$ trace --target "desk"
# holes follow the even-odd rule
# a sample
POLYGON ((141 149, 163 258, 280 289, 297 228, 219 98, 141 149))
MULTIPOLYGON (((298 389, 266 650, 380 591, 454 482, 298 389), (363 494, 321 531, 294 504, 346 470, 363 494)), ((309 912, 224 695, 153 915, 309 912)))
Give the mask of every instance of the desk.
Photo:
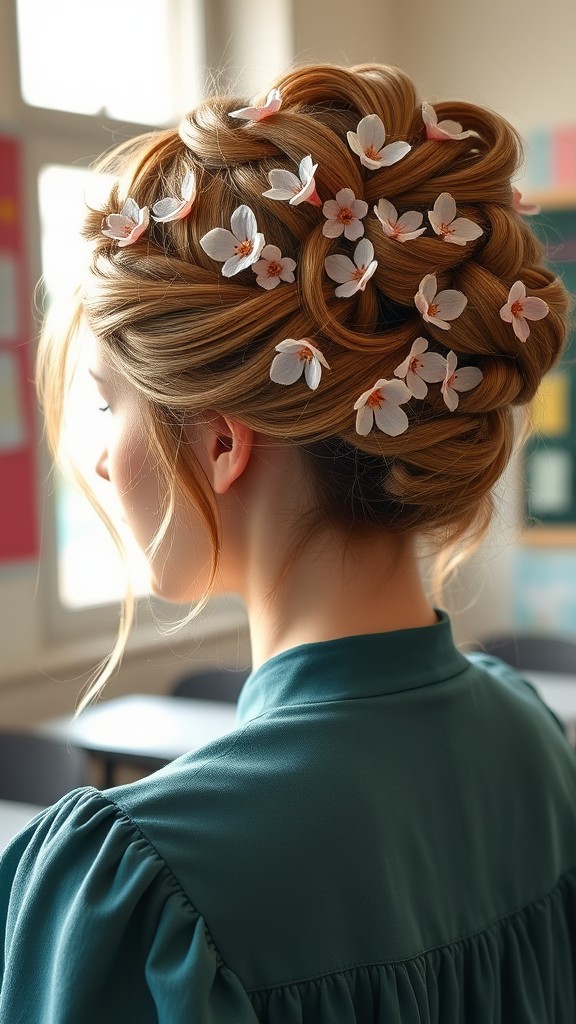
POLYGON ((534 685, 543 700, 563 723, 566 729, 568 739, 572 746, 576 747, 576 675, 567 675, 560 673, 550 673, 534 672, 527 670, 518 670, 521 675, 534 685))
POLYGON ((0 800, 0 853, 7 847, 10 842, 28 823, 33 818, 45 808, 39 806, 4 800, 0 800))
POLYGON ((39 723, 35 728, 36 732, 82 748, 104 764, 103 789, 114 785, 114 769, 118 763, 130 763, 154 771, 180 756, 201 747, 234 729, 236 717, 236 705, 227 702, 149 695, 131 695, 102 701, 87 709, 75 721, 65 716, 39 723))

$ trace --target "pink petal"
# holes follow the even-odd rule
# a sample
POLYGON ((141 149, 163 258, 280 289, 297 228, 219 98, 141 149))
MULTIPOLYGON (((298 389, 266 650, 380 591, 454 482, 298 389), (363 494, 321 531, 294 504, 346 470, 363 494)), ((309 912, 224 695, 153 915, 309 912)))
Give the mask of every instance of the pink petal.
POLYGON ((438 196, 434 204, 433 210, 428 214, 432 224, 432 216, 439 225, 444 224, 450 224, 454 219, 456 215, 456 204, 454 199, 450 193, 444 192, 438 196))
POLYGON ((341 283, 349 282, 355 273, 356 268, 349 258, 340 254, 328 256, 325 260, 325 269, 328 276, 334 281, 341 283))
POLYGON ((342 207, 346 207, 351 208, 353 203, 355 202, 355 193, 349 188, 343 188, 336 193, 336 201, 339 209, 342 207))
POLYGON ((299 170, 300 179, 302 183, 307 183, 314 175, 318 167, 318 164, 313 162, 311 155, 307 155, 300 161, 299 170))
POLYGON ((513 329, 515 334, 521 342, 525 342, 529 336, 530 330, 527 320, 523 317, 513 316, 512 321, 513 329))
POLYGON ((398 365, 394 371, 394 373, 397 377, 402 378, 406 377, 411 359, 412 353, 410 353, 402 363, 398 365))
POLYGON ((408 211, 401 215, 397 222, 399 228, 401 229, 402 233, 408 232, 412 232, 419 228, 423 220, 423 214, 416 211, 408 211))
POLYGON ((374 260, 370 263, 362 277, 358 283, 359 290, 364 290, 368 282, 374 274, 378 266, 378 262, 374 260))
POLYGON ((358 408, 356 419, 356 432, 361 435, 365 436, 370 433, 374 421, 374 417, 372 408, 366 405, 359 407, 355 404, 355 408, 358 408))
POLYGON ((435 296, 437 291, 437 280, 436 276, 432 274, 428 274, 420 281, 419 291, 429 306, 435 296))
POLYGON ((406 378, 406 382, 413 396, 414 397, 421 400, 425 398, 428 392, 427 385, 421 377, 412 371, 408 371, 406 378))
POLYGON ((433 106, 426 101, 422 102, 422 117, 425 125, 436 125, 438 120, 436 112, 433 106))
POLYGON ((397 210, 392 203, 385 199, 380 199, 378 205, 373 207, 375 215, 376 215, 385 231, 387 227, 393 229, 393 226, 397 224, 398 218, 397 210))
POLYGON ((289 171, 284 169, 272 169, 268 174, 268 179, 272 187, 269 191, 262 193, 263 196, 274 199, 290 199, 301 187, 300 179, 296 175, 289 171))
POLYGON ((354 216, 359 219, 363 219, 366 215, 368 211, 368 203, 363 200, 355 200, 349 204, 349 207, 354 216))
POLYGON ((442 319, 438 316, 431 316, 427 313, 423 313, 423 319, 428 322, 433 324, 443 330, 450 330, 450 325, 446 321, 442 319))
POLYGON ((444 400, 446 404, 450 411, 455 411, 458 406, 459 402, 459 397, 456 391, 449 387, 443 387, 442 392, 444 400))
POLYGON ((483 229, 476 223, 466 218, 458 218, 451 223, 452 234, 446 234, 444 241, 456 244, 464 245, 468 241, 474 240, 483 234, 483 229))
POLYGON ((427 318, 429 304, 424 297, 420 291, 414 297, 414 301, 417 309, 423 317, 427 318))
POLYGON ((359 219, 355 219, 344 227, 344 234, 346 238, 354 242, 364 234, 364 226, 359 219))
POLYGON ((124 247, 134 243, 142 234, 146 229, 148 225, 148 211, 146 207, 146 212, 145 219, 139 224, 135 226, 128 237, 118 241, 119 247, 124 247))
POLYGON ((138 223, 140 218, 140 208, 133 198, 128 198, 125 203, 121 211, 121 215, 127 217, 135 223, 138 223))
POLYGON ((478 367, 462 367, 456 372, 452 386, 455 389, 461 392, 466 392, 477 386, 483 379, 483 373, 478 367))
POLYGON ((397 436, 407 430, 409 424, 407 415, 401 408, 392 401, 385 401, 382 407, 374 409, 374 414, 377 426, 383 432, 390 436, 397 436))
POLYGON ((313 205, 322 206, 322 202, 317 195, 314 176, 309 181, 304 184, 300 189, 289 201, 290 205, 298 205, 304 202, 311 202, 313 205))
POLYGON ((438 353, 430 353, 426 352, 421 358, 423 365, 419 372, 421 378, 429 383, 438 382, 444 379, 446 372, 446 359, 438 353))
POLYGON ((428 346, 428 340, 422 337, 418 337, 413 343, 411 347, 410 353, 410 357, 417 355, 421 355, 427 350, 428 346))
POLYGON ((398 241, 402 243, 412 240, 422 235, 426 230, 425 226, 419 230, 411 231, 405 231, 401 229, 396 236, 398 241))
POLYGON ((281 98, 279 89, 273 89, 268 94, 265 104, 259 107, 253 106, 240 109, 229 113, 230 117, 242 118, 254 121, 260 121, 270 116, 281 108, 281 98))
POLYGON ((399 141, 388 145, 381 151, 381 162, 383 166, 391 166, 397 162, 409 153, 412 147, 407 142, 399 141))
POLYGON ((266 273, 262 274, 259 274, 256 279, 256 283, 261 287, 266 290, 271 290, 279 285, 280 281, 280 277, 278 276, 271 277, 266 273))
POLYGON ((195 175, 189 170, 187 170, 182 183, 181 194, 182 199, 187 202, 193 199, 195 192, 195 175))
POLYGON ((369 239, 363 238, 356 247, 354 253, 354 262, 357 268, 359 269, 366 266, 373 260, 374 254, 374 249, 372 244, 369 239))
POLYGON ((443 141, 451 137, 441 129, 439 128, 437 124, 426 124, 426 134, 428 140, 438 140, 443 141))
POLYGON ((334 238, 338 237, 344 232, 344 224, 336 219, 332 219, 325 222, 322 228, 322 232, 325 237, 334 238))
POLYGON ((522 315, 529 320, 539 320, 545 317, 549 311, 549 307, 545 301, 537 297, 526 297, 522 302, 522 315))
POLYGON ((349 146, 354 153, 359 156, 362 160, 364 156, 364 151, 361 145, 357 134, 351 131, 347 131, 347 139, 349 146))
POLYGON ((295 278, 294 276, 294 272, 297 262, 289 258, 285 258, 281 261, 282 265, 282 270, 280 274, 281 280, 289 283, 293 283, 295 278))
POLYGON ((229 230, 221 228, 214 228, 200 239, 200 245, 210 258, 220 261, 228 260, 234 255, 237 242, 235 237, 229 230))
POLYGON ((513 316, 511 309, 511 304, 507 303, 499 309, 499 314, 502 319, 507 322, 512 322, 513 316))
POLYGON ((438 122, 438 129, 453 138, 465 138, 471 136, 473 133, 469 131, 463 132, 461 123, 448 119, 438 122))
POLYGON ((381 118, 376 114, 371 114, 361 119, 357 127, 357 134, 362 151, 364 152, 368 149, 373 149, 376 153, 381 150, 385 141, 385 129, 381 118))
POLYGON ((275 345, 275 350, 281 352, 297 352, 304 346, 304 339, 286 339, 275 345))
POLYGON ((270 369, 270 376, 271 380, 279 384, 288 385, 297 381, 302 375, 304 368, 304 360, 299 359, 295 352, 280 352, 273 360, 270 369))
POLYGON ((281 255, 281 251, 276 245, 270 244, 266 244, 262 250, 261 255, 263 260, 267 260, 280 261, 282 257, 281 255))
POLYGON ((350 297, 359 291, 361 283, 360 281, 352 280, 348 280, 348 281, 338 286, 335 290, 335 296, 339 298, 346 298, 350 297))
POLYGON ((438 307, 438 315, 445 320, 452 320, 458 317, 463 311, 468 301, 466 296, 460 291, 453 289, 449 289, 438 293, 435 297, 435 303, 438 307))
POLYGON ((411 397, 411 392, 405 383, 399 380, 389 380, 383 379, 378 382, 381 391, 385 398, 399 405, 403 404, 409 401, 411 397))
POLYGON ((326 200, 323 205, 322 211, 325 217, 329 219, 333 219, 337 218, 340 212, 341 206, 339 202, 335 200, 326 200))
POLYGON ((511 305, 519 300, 523 300, 526 296, 526 288, 524 284, 520 279, 511 286, 508 298, 508 303, 511 305))
POLYGON ((169 222, 180 218, 181 213, 185 207, 191 208, 191 204, 176 199, 171 197, 167 197, 158 201, 153 205, 152 210, 153 219, 159 223, 169 222))
POLYGON ((457 357, 454 351, 452 350, 448 352, 445 363, 445 368, 446 372, 445 377, 446 382, 451 378, 455 371, 457 366, 457 357))

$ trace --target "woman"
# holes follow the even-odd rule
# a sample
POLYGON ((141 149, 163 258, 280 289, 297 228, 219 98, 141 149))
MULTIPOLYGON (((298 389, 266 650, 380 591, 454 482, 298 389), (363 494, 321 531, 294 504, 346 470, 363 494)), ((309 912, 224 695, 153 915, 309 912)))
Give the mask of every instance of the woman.
POLYGON ((448 614, 431 606, 420 574, 419 541, 431 542, 438 555, 438 580, 486 533, 494 488, 515 443, 513 408, 528 404, 565 343, 566 296, 522 216, 510 180, 518 166, 519 144, 513 129, 495 114, 465 103, 420 104, 408 77, 395 68, 317 66, 289 71, 256 106, 241 108, 233 97, 206 100, 174 130, 155 132, 120 147, 101 164, 116 180, 105 208, 88 212, 86 231, 95 252, 67 334, 41 342, 40 383, 53 445, 57 445, 68 361, 78 323, 86 322, 96 342, 92 365, 110 422, 97 470, 119 494, 126 519, 149 560, 153 591, 170 600, 195 603, 210 593, 233 590, 244 596, 249 616, 253 669, 239 699, 237 730, 140 782, 106 791, 79 789, 42 814, 12 843, 1 865, 5 966, 0 1019, 31 1022, 369 1022, 573 1022, 576 1016, 576 759, 557 721, 526 682, 495 658, 462 655, 453 644, 448 614))

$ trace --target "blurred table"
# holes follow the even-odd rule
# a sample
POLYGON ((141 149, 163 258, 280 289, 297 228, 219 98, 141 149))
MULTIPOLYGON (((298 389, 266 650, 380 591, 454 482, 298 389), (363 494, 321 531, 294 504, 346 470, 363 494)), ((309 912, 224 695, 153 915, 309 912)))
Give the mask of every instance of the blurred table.
POLYGON ((236 705, 228 702, 150 695, 129 695, 123 697, 106 700, 83 711, 77 719, 71 720, 69 716, 58 717, 38 724, 34 729, 39 733, 79 747, 103 764, 103 788, 114 786, 115 767, 120 763, 136 765, 153 772, 185 753, 195 750, 235 729, 236 705))
POLYGON ((45 808, 35 805, 4 800, 0 800, 0 853, 7 847, 10 842, 28 823, 33 818, 45 808))
POLYGON ((522 676, 534 685, 542 699, 555 713, 565 726, 568 739, 572 746, 576 747, 576 675, 557 673, 550 673, 534 672, 527 670, 518 670, 522 676))

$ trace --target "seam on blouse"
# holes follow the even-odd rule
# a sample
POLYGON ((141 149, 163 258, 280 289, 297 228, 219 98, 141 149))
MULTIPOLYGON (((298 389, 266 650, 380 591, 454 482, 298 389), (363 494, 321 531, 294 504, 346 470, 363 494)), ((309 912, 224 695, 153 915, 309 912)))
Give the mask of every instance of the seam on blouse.
POLYGON ((201 919, 205 935, 216 956, 218 967, 228 967, 221 954, 208 928, 205 917, 192 901, 183 888, 181 883, 175 873, 139 824, 135 822, 128 812, 113 800, 94 787, 86 787, 94 790, 95 794, 105 803, 116 809, 124 825, 129 825, 137 832, 160 862, 169 876, 176 890, 196 916, 201 919))
POLYGON ((317 975, 307 976, 276 984, 253 988, 246 988, 246 992, 250 996, 287 988, 291 986, 318 981, 358 970, 390 966, 398 966, 416 961, 420 958, 436 951, 448 950, 479 936, 485 935, 492 930, 500 927, 513 918, 518 917, 534 909, 540 904, 550 900, 572 875, 576 880, 576 867, 570 869, 562 875, 553 888, 543 896, 513 911, 494 920, 483 927, 449 942, 427 948, 411 956, 396 960, 386 960, 369 963, 358 963, 317 975))

